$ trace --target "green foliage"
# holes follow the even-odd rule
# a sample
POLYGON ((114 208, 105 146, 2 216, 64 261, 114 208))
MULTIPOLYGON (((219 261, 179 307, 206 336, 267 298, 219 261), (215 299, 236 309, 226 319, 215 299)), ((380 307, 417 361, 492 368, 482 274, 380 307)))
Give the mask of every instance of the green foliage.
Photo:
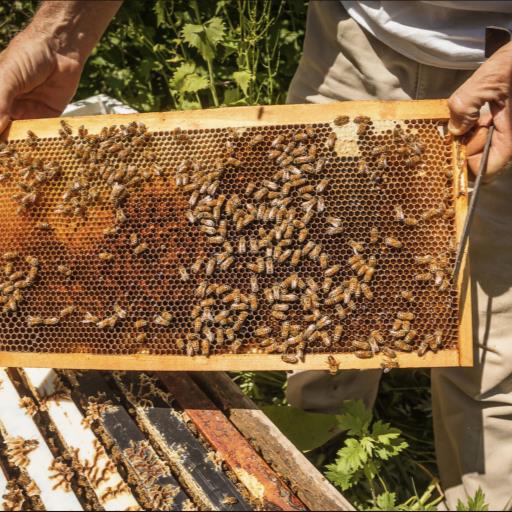
POLYGON ((346 431, 350 437, 345 440, 345 445, 338 451, 335 463, 327 466, 327 478, 344 491, 352 487, 364 478, 372 485, 383 463, 403 451, 409 444, 402 438, 398 430, 379 420, 371 425, 372 415, 365 407, 362 401, 346 402, 343 414, 337 417, 338 423, 341 429, 346 431))
POLYGON ((488 511, 489 508, 485 500, 485 495, 480 486, 473 497, 469 497, 467 503, 465 504, 460 500, 458 500, 456 508, 457 511, 465 512, 466 511, 488 511))
POLYGON ((365 487, 369 490, 369 494, 358 492, 346 495, 359 509, 372 510, 435 510, 442 497, 431 499, 436 487, 435 481, 430 484, 420 497, 416 492, 400 504, 396 492, 391 492, 384 478, 383 469, 392 459, 400 459, 409 446, 399 430, 380 420, 374 421, 372 414, 364 405, 362 401, 349 401, 344 404, 342 415, 335 416, 339 426, 347 435, 342 448, 337 451, 334 463, 327 465, 326 477, 343 491, 348 491, 357 486, 361 488, 365 487))

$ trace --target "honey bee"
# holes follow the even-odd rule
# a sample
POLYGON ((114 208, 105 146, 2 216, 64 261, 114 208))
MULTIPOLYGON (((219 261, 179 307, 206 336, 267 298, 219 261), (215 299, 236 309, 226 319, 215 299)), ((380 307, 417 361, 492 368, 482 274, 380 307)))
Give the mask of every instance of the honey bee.
POLYGON ((395 340, 393 344, 395 348, 405 352, 412 352, 413 349, 411 345, 409 345, 405 342, 401 340, 395 340))
POLYGON ((300 249, 295 249, 292 254, 290 262, 290 264, 292 267, 296 267, 299 263, 302 256, 302 250, 300 249))
POLYGON ((442 330, 436 330, 434 334, 434 337, 433 346, 434 344, 437 350, 442 344, 443 338, 443 334, 442 330))
POLYGON ((419 357, 423 357, 427 351, 429 347, 429 343, 425 341, 422 341, 417 351, 418 358, 419 357))
POLYGON ((43 231, 51 231, 52 227, 51 229, 50 223, 49 225, 48 222, 38 222, 36 225, 37 229, 39 229, 43 231))
POLYGON ((60 318, 58 317, 47 317, 43 319, 43 324, 47 326, 52 326, 56 325, 60 322, 60 318))
POLYGON ((147 243, 143 242, 142 242, 135 247, 133 251, 135 255, 139 255, 146 251, 149 247, 147 243))
POLYGON ((383 373, 388 373, 391 369, 398 368, 400 364, 396 361, 392 360, 385 360, 380 363, 380 367, 383 369, 383 373))
POLYGON ((43 325, 44 321, 42 317, 38 316, 28 316, 27 319, 27 325, 30 327, 38 326, 39 325, 43 325))
POLYGON ((336 324, 334 328, 333 337, 333 339, 334 343, 338 343, 341 339, 341 337, 343 333, 343 326, 340 324, 336 324))
POLYGON ((392 237, 385 237, 384 240, 385 245, 386 245, 392 248, 398 249, 402 248, 403 245, 401 241, 392 237))
POLYGON ((414 280, 422 282, 427 282, 432 280, 433 279, 433 275, 429 272, 425 273, 416 274, 414 277, 414 280))
POLYGON ((396 357, 396 352, 390 348, 386 346, 382 346, 381 349, 383 355, 391 359, 395 359, 396 357))
POLYGON ((19 253, 14 251, 8 251, 10 252, 5 252, 2 257, 3 257, 4 260, 8 261, 12 261, 18 258, 19 257, 19 253))
POLYGON ((155 317, 154 322, 157 325, 168 327, 171 323, 173 319, 173 315, 169 312, 165 311, 155 317))
POLYGON ((328 150, 333 150, 335 146, 337 140, 337 136, 336 133, 332 132, 327 136, 326 146, 328 150))
POLYGON ((418 224, 418 220, 416 218, 412 217, 406 217, 403 222, 407 226, 411 226, 409 227, 415 226, 418 224))
POLYGON ((119 208, 117 208, 115 212, 115 217, 117 222, 121 223, 121 224, 126 222, 128 220, 125 214, 123 209, 119 208))
POLYGON ((380 352, 380 348, 375 339, 371 336, 369 336, 367 340, 370 347, 371 351, 375 354, 380 352))
POLYGON ((412 321, 414 318, 414 313, 410 312, 404 312, 402 311, 397 313, 397 317, 399 320, 403 320, 412 321))
POLYGON ((114 255, 112 253, 106 252, 102 252, 98 254, 98 257, 101 261, 108 262, 112 261, 114 259, 114 255))
POLYGON ((340 115, 336 117, 333 122, 335 125, 340 127, 346 125, 350 120, 349 116, 344 115, 340 115))
POLYGON ((412 342, 416 337, 417 333, 416 330, 411 330, 405 335, 404 340, 407 344, 408 343, 412 342))
POLYGON ((428 220, 432 219, 432 218, 443 214, 444 210, 444 206, 436 208, 431 208, 420 215, 421 219, 425 221, 428 220))
POLYGON ((72 133, 72 129, 70 125, 67 121, 63 120, 60 120, 60 124, 62 128, 62 129, 66 135, 71 135, 72 133))
POLYGON ((315 246, 309 254, 310 255, 308 255, 311 260, 316 261, 318 260, 321 253, 322 247, 320 244, 316 244, 315 246))
POLYGON ((329 268, 324 271, 324 276, 327 277, 332 277, 337 274, 338 274, 341 269, 341 267, 340 263, 329 268))
POLYGON ((361 359, 367 359, 372 358, 374 354, 373 353, 371 350, 358 350, 354 352, 354 354, 355 356, 361 359))
POLYGON ((414 298, 412 291, 402 290, 400 293, 402 297, 403 298, 408 301, 411 302, 415 299, 414 298))
POLYGON ((74 313, 75 311, 75 306, 71 305, 64 308, 60 311, 59 315, 61 318, 66 317, 74 313))
POLYGON ((132 247, 137 245, 138 243, 138 237, 137 233, 133 232, 135 233, 131 233, 129 239, 129 243, 132 247))
POLYGON ((260 327, 255 330, 255 335, 258 337, 266 338, 271 332, 271 328, 269 327, 260 327))
POLYGON ((366 283, 369 283, 372 279, 373 276, 375 272, 375 268, 373 267, 369 267, 365 272, 363 277, 363 281, 366 283))
POLYGON ((293 354, 283 354, 281 357, 282 361, 289 364, 297 364, 299 360, 298 356, 293 354))
POLYGON ((364 251, 364 245, 361 243, 353 240, 349 240, 347 244, 351 247, 355 254, 357 254, 364 251))
POLYGON ((417 166, 421 163, 422 160, 420 155, 414 155, 404 161, 406 162, 405 163, 408 168, 413 168, 417 166))
POLYGON ((403 222, 405 217, 404 214, 402 207, 403 206, 397 205, 394 208, 395 216, 395 220, 400 221, 398 222, 403 222))
POLYGON ((232 264, 233 264, 235 260, 234 257, 230 256, 229 256, 219 265, 221 270, 225 271, 229 269, 232 264))

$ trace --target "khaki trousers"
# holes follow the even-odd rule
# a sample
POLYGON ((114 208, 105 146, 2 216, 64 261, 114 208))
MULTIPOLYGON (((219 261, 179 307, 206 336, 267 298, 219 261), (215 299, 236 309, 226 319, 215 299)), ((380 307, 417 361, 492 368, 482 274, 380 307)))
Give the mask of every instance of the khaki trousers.
MULTIPOLYGON (((441 480, 446 493, 446 507, 454 509, 459 498, 464 501, 480 487, 484 490, 491 510, 503 509, 512 498, 512 188, 512 173, 505 173, 482 190, 470 237, 470 255, 475 357, 475 368, 432 369, 432 392, 436 451, 441 480)), ((472 73, 425 66, 407 58, 374 38, 349 17, 339 1, 312 1, 309 8, 304 53, 289 90, 288 103, 316 102, 323 103, 335 100, 446 98, 472 73)), ((327 372, 315 371, 298 372, 289 377, 288 399, 291 404, 304 409, 337 412, 344 400, 362 398, 371 406, 375 400, 381 373, 376 370, 364 371, 345 371, 331 378, 327 372)))

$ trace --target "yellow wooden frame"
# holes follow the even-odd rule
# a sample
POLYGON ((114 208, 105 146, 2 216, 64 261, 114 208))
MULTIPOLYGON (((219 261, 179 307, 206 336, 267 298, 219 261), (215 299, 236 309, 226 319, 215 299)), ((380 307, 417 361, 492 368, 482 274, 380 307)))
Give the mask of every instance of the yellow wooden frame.
MULTIPOLYGON (((238 127, 331 122, 338 114, 352 117, 363 114, 381 120, 428 119, 446 120, 449 116, 449 111, 445 100, 424 100, 420 101, 359 101, 322 104, 223 108, 197 111, 95 116, 68 118, 68 122, 75 129, 84 124, 92 134, 99 132, 102 127, 114 124, 126 124, 134 120, 143 122, 150 131, 171 130, 178 126, 184 129, 238 127)), ((310 370, 327 368, 327 354, 307 354, 304 361, 292 366, 282 361, 280 355, 242 354, 228 354, 201 356, 135 354, 131 355, 97 355, 77 352, 71 353, 37 353, 0 351, 0 366, 51 367, 62 368, 93 369, 213 371, 218 370, 310 370)), ((473 345, 468 261, 466 254, 457 285, 460 303, 459 320, 459 339, 457 349, 443 350, 436 353, 429 352, 421 358, 414 353, 399 353, 397 359, 401 367, 471 366, 473 362, 473 345)), ((454 190, 456 209, 455 219, 457 236, 460 236, 467 209, 467 174, 462 146, 454 140, 453 149, 454 190)), ((56 137, 60 126, 58 118, 50 119, 16 121, 11 126, 7 135, 9 140, 24 139, 29 128, 42 137, 56 137)), ((351 353, 333 354, 340 365, 340 369, 366 369, 380 367, 383 358, 379 356, 369 359, 359 359, 351 353)))

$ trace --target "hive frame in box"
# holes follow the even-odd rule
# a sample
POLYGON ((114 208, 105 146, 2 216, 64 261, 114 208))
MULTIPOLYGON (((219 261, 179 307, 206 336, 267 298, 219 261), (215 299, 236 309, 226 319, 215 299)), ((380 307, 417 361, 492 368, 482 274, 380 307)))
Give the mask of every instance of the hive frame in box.
MULTIPOLYGON (((66 118, 75 131, 81 125, 86 125, 90 132, 94 133, 111 124, 126 124, 134 120, 143 122, 150 131, 168 131, 178 127, 185 129, 231 128, 304 123, 320 123, 331 122, 338 115, 346 115, 352 118, 362 114, 382 120, 428 119, 444 121, 450 116, 445 100, 424 100, 420 101, 362 101, 331 103, 324 105, 294 105, 225 108, 200 111, 114 115, 66 118)), ((41 353, 0 351, 0 366, 20 366, 89 369, 214 371, 271 370, 310 370, 327 368, 327 354, 306 354, 305 360, 293 365, 283 362, 279 354, 224 354, 200 356, 136 354, 124 355, 102 355, 77 352, 71 353, 41 353)), ((414 353, 398 353, 397 360, 402 367, 470 366, 473 362, 471 304, 468 261, 465 253, 461 272, 458 277, 457 288, 459 300, 457 349, 443 349, 436 353, 428 352, 421 358, 414 353)), ((454 140, 452 145, 455 204, 455 225, 457 240, 460 235, 467 209, 467 178, 463 146, 454 140)), ((7 136, 9 140, 23 139, 29 129, 36 132, 41 137, 56 137, 59 127, 59 119, 15 121, 10 128, 7 136)), ((360 359, 351 353, 335 353, 340 369, 365 369, 379 367, 382 362, 381 355, 368 359, 360 359)))

